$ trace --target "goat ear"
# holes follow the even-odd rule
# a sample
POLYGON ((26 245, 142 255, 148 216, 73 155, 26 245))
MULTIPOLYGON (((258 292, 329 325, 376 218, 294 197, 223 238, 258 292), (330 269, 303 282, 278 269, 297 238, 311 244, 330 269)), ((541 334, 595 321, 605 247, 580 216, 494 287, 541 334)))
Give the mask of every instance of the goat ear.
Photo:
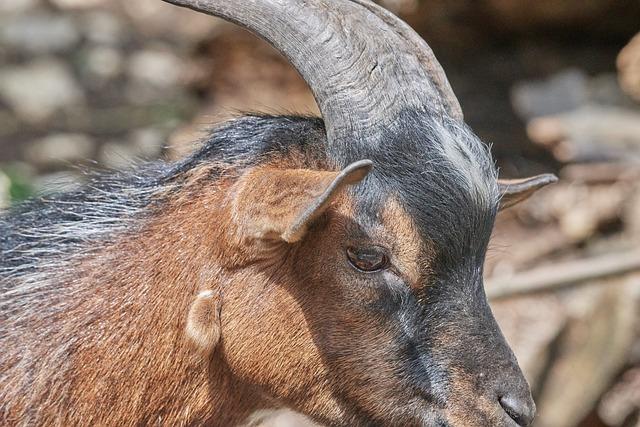
POLYGON ((219 296, 209 289, 200 293, 192 304, 189 310, 186 329, 187 335, 199 349, 208 354, 212 352, 218 344, 221 333, 220 314, 221 302, 219 296))
POLYGON ((542 174, 536 176, 520 179, 507 180, 499 179, 498 182, 501 198, 499 208, 501 210, 508 208, 528 198, 536 191, 541 188, 558 180, 556 176, 552 174, 542 174))
POLYGON ((325 211, 335 197, 347 186, 360 182, 371 170, 373 163, 369 160, 362 160, 351 164, 339 172, 302 169, 257 168, 240 179, 240 186, 233 203, 234 218, 243 233, 255 238, 266 239, 279 239, 289 243, 299 241, 304 235, 309 225, 325 211))

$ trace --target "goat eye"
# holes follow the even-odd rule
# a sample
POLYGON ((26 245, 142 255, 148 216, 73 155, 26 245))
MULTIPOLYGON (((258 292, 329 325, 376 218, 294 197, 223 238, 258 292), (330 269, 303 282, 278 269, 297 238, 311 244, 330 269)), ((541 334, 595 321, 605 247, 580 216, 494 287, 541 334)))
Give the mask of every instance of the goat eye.
POLYGON ((389 262, 388 258, 385 252, 382 248, 378 247, 354 248, 349 246, 346 251, 350 263, 357 269, 364 272, 373 272, 381 270, 387 267, 389 262))

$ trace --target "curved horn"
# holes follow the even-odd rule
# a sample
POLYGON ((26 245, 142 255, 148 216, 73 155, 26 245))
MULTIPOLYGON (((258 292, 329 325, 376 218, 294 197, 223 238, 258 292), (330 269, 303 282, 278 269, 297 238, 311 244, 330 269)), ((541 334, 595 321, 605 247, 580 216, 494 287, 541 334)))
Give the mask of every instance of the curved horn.
POLYGON ((245 27, 266 40, 288 58, 311 88, 324 119, 329 142, 338 149, 362 142, 370 146, 379 141, 382 130, 394 125, 394 120, 402 109, 414 108, 434 116, 462 121, 461 109, 444 73, 429 47, 408 25, 391 13, 367 0, 164 0, 170 3, 220 17, 245 27))

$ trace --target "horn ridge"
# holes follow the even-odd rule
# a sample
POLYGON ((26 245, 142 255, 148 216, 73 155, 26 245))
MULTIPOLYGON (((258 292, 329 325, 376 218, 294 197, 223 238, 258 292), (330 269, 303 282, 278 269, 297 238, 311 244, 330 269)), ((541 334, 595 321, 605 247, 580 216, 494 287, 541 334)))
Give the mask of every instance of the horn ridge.
POLYGON ((311 89, 324 119, 329 144, 339 152, 346 153, 359 144, 369 146, 380 142, 383 130, 396 125, 397 116, 405 109, 415 109, 425 112, 427 117, 436 120, 447 117, 462 122, 462 113, 458 102, 441 67, 425 41, 397 16, 368 0, 163 0, 170 3, 217 16, 246 28, 267 41, 284 55, 300 73, 311 89))

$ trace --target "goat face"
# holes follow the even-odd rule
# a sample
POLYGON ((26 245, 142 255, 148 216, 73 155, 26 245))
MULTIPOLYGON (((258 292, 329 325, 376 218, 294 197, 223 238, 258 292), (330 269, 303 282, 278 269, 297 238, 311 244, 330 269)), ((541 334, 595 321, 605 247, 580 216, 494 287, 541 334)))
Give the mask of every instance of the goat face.
POLYGON ((237 2, 221 0, 166 0, 236 22, 264 38, 288 58, 311 87, 325 122, 326 139, 318 151, 326 161, 325 168, 309 167, 310 161, 263 165, 245 173, 230 191, 230 241, 236 239, 235 251, 228 251, 229 265, 220 314, 222 356, 232 372, 255 383, 278 404, 286 404, 329 424, 529 425, 535 409, 527 385, 490 312, 482 286, 482 264, 501 193, 506 205, 551 180, 551 176, 500 186, 488 153, 464 124, 460 106, 428 45, 402 21, 369 0, 293 0, 237 2))
POLYGON ((340 172, 310 169, 296 160, 281 160, 249 169, 231 188, 229 235, 237 240, 235 262, 227 267, 220 299, 221 342, 215 353, 233 374, 253 385, 276 405, 288 406, 329 425, 516 425, 529 425, 535 408, 526 382, 491 313, 482 285, 482 264, 500 197, 500 188, 487 150, 467 128, 458 126, 432 128, 413 114, 402 118, 405 130, 391 135, 383 157, 378 150, 365 153, 372 161, 350 163, 340 172))

